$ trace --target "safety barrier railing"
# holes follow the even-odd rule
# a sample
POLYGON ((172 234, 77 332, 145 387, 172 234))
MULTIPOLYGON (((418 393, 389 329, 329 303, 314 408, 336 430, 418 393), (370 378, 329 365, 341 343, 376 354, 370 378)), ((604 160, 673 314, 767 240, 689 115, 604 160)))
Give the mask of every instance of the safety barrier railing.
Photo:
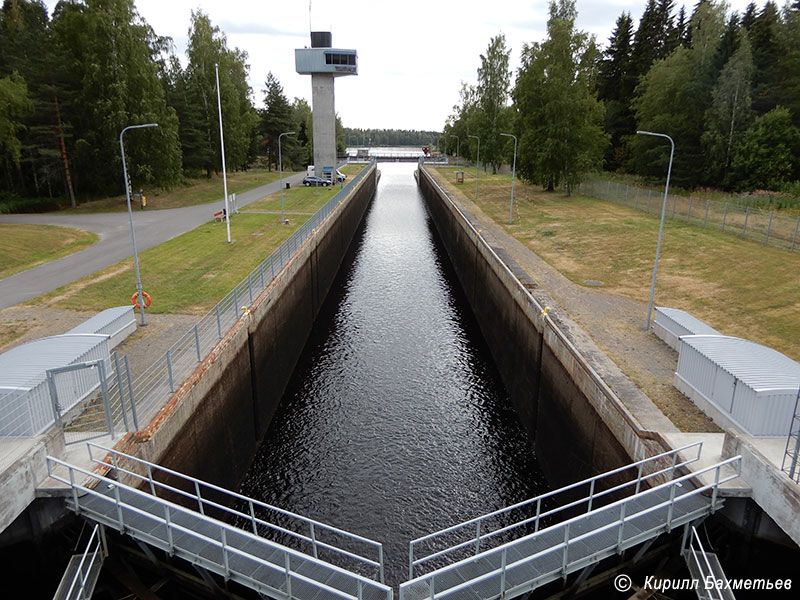
MULTIPOLYGON (((699 199, 688 196, 673 195, 668 196, 665 213, 665 217, 707 227, 712 227, 769 245, 793 251, 797 250, 800 243, 800 216, 794 217, 774 211, 768 211, 748 206, 742 206, 735 203, 699 199)), ((660 215, 663 203, 663 193, 610 181, 592 180, 580 184, 577 189, 582 194, 620 204, 655 215, 660 215)))
POLYGON ((96 522, 118 530, 152 546, 274 598, 300 600, 318 598, 321 590, 331 597, 347 600, 392 600, 392 590, 383 584, 211 517, 109 478, 48 456, 47 463, 49 476, 69 486, 71 491, 67 501, 68 508, 96 522))
POLYGON ((435 561, 459 559, 468 555, 477 555, 486 548, 486 544, 500 544, 510 533, 532 527, 534 532, 540 531, 542 521, 548 525, 558 515, 567 515, 571 511, 582 510, 587 513, 598 507, 598 502, 613 494, 629 491, 634 494, 639 493, 643 484, 648 485, 652 482, 665 477, 672 481, 676 472, 699 460, 702 450, 702 442, 698 442, 668 451, 563 487, 558 489, 416 539, 409 543, 409 579, 413 579, 416 568, 435 561), (678 457, 682 453, 687 454, 695 450, 697 455, 683 460, 678 457), (632 477, 629 481, 616 482, 627 474, 632 477))
MULTIPOLYGON (((168 398, 210 353, 246 312, 245 307, 253 303, 260 293, 265 290, 308 238, 314 235, 319 227, 372 168, 366 167, 356 175, 223 298, 164 354, 136 376, 132 376, 127 356, 119 357, 114 353, 106 375, 112 426, 108 426, 103 403, 98 401, 99 395, 92 401, 83 403, 72 419, 65 419, 67 443, 81 441, 96 434, 104 435, 118 431, 135 431, 146 425, 165 403, 168 398)), ((34 437, 58 420, 46 384, 35 401, 23 400, 29 389, 42 382, 37 381, 28 387, 0 388, 0 437, 34 437)))
POLYGON ((704 598, 707 600, 726 600, 722 582, 719 577, 719 573, 715 572, 708 555, 699 537, 696 527, 691 525, 687 542, 687 546, 683 551, 684 556, 690 568, 690 572, 703 586, 704 598))
MULTIPOLYGON (((104 544, 100 525, 96 524, 93 529, 84 551, 82 555, 76 555, 73 559, 78 558, 77 563, 74 568, 75 572, 71 579, 62 580, 61 585, 54 596, 54 600, 89 600, 92 596, 95 584, 107 552, 104 544)), ((71 561, 69 568, 73 566, 71 561)))
POLYGON ((255 535, 263 537, 267 533, 284 536, 296 542, 315 558, 319 558, 321 551, 327 551, 338 560, 348 559, 374 570, 380 583, 384 583, 384 557, 382 544, 372 540, 271 505, 161 466, 94 443, 88 442, 89 459, 96 464, 115 468, 117 480, 123 481, 126 475, 135 484, 142 484, 155 497, 172 494, 183 499, 183 504, 191 503, 202 515, 213 510, 225 520, 235 519, 240 525, 247 525, 255 535), (373 555, 369 556, 365 552, 353 551, 337 545, 342 540, 370 551, 373 555), (278 524, 259 514, 282 518, 286 523, 278 524), (183 483, 183 487, 177 487, 177 482, 183 483), (323 539, 326 535, 330 536, 330 540, 323 539))
POLYGON ((795 482, 800 483, 800 389, 798 389, 798 394, 795 403, 794 411, 789 433, 786 444, 781 470, 788 475, 795 482))
POLYGON ((722 500, 718 497, 719 487, 741 474, 741 457, 737 456, 688 474, 583 514, 421 576, 400 585, 399 600, 435 600, 451 597, 459 598, 459 592, 471 591, 470 597, 495 598, 513 598, 554 580, 591 565, 608 556, 618 553, 712 512, 721 506, 722 500), (691 489, 691 482, 701 475, 714 472, 714 481, 691 489), (526 555, 525 548, 544 538, 550 543, 543 543, 544 549, 526 555), (656 503, 641 510, 628 512, 629 507, 642 505, 649 499, 656 503), (700 503, 689 501, 710 491, 712 495, 700 503), (730 466, 736 466, 734 474, 723 476, 722 470, 730 466))
POLYGON ((244 314, 243 307, 252 303, 296 253, 306 240, 315 234, 318 228, 345 198, 351 190, 372 169, 366 168, 361 171, 263 261, 191 329, 174 344, 163 357, 157 360, 135 378, 132 384, 130 393, 137 406, 140 422, 147 423, 163 405, 169 394, 177 390, 182 382, 210 352, 244 314))

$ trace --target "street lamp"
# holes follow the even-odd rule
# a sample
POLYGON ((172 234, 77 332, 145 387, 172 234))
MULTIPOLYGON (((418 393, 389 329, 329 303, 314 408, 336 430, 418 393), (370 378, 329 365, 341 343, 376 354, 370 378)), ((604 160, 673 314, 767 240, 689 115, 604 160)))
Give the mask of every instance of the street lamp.
POLYGON ((452 134, 450 134, 446 137, 456 137, 457 142, 456 163, 456 167, 458 167, 458 163, 460 148, 460 140, 458 135, 452 134))
POLYGON ((654 294, 658 264, 659 260, 666 206, 667 204, 669 186, 675 146, 672 138, 665 134, 646 131, 636 131, 637 134, 661 137, 668 139, 671 145, 670 158, 663 201, 660 222, 657 246, 653 272, 647 318, 645 331, 649 331, 654 298, 654 294))
POLYGON ((215 70, 218 106, 219 123, 222 166, 225 209, 225 217, 227 233, 227 242, 231 244, 230 225, 230 214, 227 188, 226 165, 225 160, 224 141, 220 93, 218 64, 215 64, 215 70))
POLYGON ((281 199, 281 220, 282 224, 285 224, 284 213, 283 188, 282 181, 282 166, 281 143, 281 138, 285 135, 292 135, 296 133, 293 131, 280 133, 278 138, 279 160, 279 175, 281 199))
POLYGON ((468 135, 467 137, 476 139, 478 142, 476 160, 476 173, 475 196, 476 202, 478 198, 478 166, 479 160, 480 140, 479 136, 472 135, 468 135))
POLYGON ((517 149, 517 138, 515 135, 506 133, 500 133, 501 136, 510 137, 514 139, 514 151, 512 167, 512 179, 511 196, 510 205, 509 220, 509 224, 512 224, 513 212, 514 189, 515 173, 515 169, 517 149))
POLYGON ((126 164, 123 137, 125 132, 131 129, 158 127, 157 123, 148 123, 150 124, 136 125, 125 127, 121 132, 119 136, 122 160, 127 205, 132 242, 134 261, 138 300, 141 316, 141 325, 145 327, 144 301, 139 269, 135 235, 132 214, 130 195, 130 190, 126 164))

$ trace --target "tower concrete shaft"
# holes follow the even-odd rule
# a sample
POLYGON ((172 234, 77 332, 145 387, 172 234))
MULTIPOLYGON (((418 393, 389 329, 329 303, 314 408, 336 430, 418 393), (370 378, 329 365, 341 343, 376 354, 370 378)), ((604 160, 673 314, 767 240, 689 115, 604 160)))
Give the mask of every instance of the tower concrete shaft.
POLYGON ((333 168, 331 175, 334 182, 336 178, 335 173, 337 161, 334 86, 334 75, 330 73, 314 73, 311 75, 312 81, 313 138, 315 176, 324 178, 323 167, 333 168))

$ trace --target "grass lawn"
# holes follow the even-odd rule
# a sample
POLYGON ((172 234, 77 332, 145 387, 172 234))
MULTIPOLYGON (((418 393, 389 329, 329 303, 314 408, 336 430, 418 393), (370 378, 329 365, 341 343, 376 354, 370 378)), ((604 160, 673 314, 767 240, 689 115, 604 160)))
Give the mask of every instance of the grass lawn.
MULTIPOLYGON (((336 193, 330 188, 320 188, 317 195, 314 189, 301 187, 284 190, 284 207, 286 212, 298 214, 283 226, 275 215, 244 210, 231 218, 231 244, 226 243, 226 228, 224 223, 209 223, 139 254, 140 271, 144 290, 152 296, 152 305, 146 310, 155 313, 205 314, 210 309, 327 201, 336 193)), ((99 310, 129 303, 136 288, 132 257, 32 300, 26 304, 53 306, 66 309, 99 310)), ((244 208, 257 211, 280 210, 280 193, 276 193, 244 208)), ((351 179, 364 165, 350 165, 341 170, 351 179)))
MULTIPOLYGON (((186 183, 169 190, 144 189, 144 194, 147 200, 147 210, 177 208, 224 200, 222 175, 216 175, 209 178, 188 179, 186 183)), ((227 179, 228 193, 239 193, 279 180, 279 171, 267 171, 260 169, 243 172, 229 173, 227 179)), ((81 203, 76 209, 65 209, 65 213, 121 212, 127 210, 125 195, 81 203)), ((132 196, 132 206, 138 210, 138 200, 132 196)), ((298 173, 284 171, 284 177, 298 173)))
MULTIPOLYGON (((800 355, 800 253, 770 247, 726 233, 666 220, 655 298, 655 304, 683 309, 728 335, 746 338, 774 348, 797 360, 800 355)), ((561 192, 545 193, 539 187, 516 183, 514 224, 508 225, 510 176, 491 176, 479 174, 479 206, 494 220, 575 283, 582 285, 588 280, 601 280, 606 291, 648 302, 659 222, 656 217, 622 206, 581 196, 565 197, 561 192)), ((474 197, 474 170, 466 169, 464 186, 456 186, 469 197, 474 197)), ((454 174, 450 169, 439 169, 440 175, 453 188, 454 174)))
MULTIPOLYGON (((148 311, 155 313, 167 313, 204 314, 208 311, 307 219, 301 219, 283 226, 271 215, 242 213, 231 218, 231 232, 233 243, 226 243, 226 228, 224 223, 209 223, 138 254, 143 288, 153 298, 148 311)), ((132 257, 30 301, 26 304, 54 306, 61 308, 99 311, 110 307, 129 304, 136 289, 132 257)))
POLYGON ((95 243, 98 239, 97 234, 72 228, 44 225, 15 224, 0 223, 0 237, 3 241, 0 256, 0 279, 25 270, 79 251, 95 243))
MULTIPOLYGON (((284 213, 314 213, 340 190, 338 185, 326 187, 307 187, 300 185, 283 191, 283 197, 284 213)), ((281 193, 277 192, 244 207, 244 211, 270 211, 281 212, 281 193)), ((347 182, 351 181, 354 176, 363 169, 365 165, 348 165, 340 170, 348 177, 347 182)))

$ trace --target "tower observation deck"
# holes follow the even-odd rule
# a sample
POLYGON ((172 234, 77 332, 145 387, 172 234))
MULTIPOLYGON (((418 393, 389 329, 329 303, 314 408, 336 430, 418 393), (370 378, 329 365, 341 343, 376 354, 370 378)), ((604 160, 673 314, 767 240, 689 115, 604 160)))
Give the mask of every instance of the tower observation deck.
POLYGON ((312 76, 313 138, 315 173, 317 177, 331 178, 337 162, 336 149, 334 78, 347 75, 358 75, 357 51, 352 49, 340 49, 332 47, 332 36, 330 32, 311 32, 311 48, 295 49, 296 72, 312 76))

